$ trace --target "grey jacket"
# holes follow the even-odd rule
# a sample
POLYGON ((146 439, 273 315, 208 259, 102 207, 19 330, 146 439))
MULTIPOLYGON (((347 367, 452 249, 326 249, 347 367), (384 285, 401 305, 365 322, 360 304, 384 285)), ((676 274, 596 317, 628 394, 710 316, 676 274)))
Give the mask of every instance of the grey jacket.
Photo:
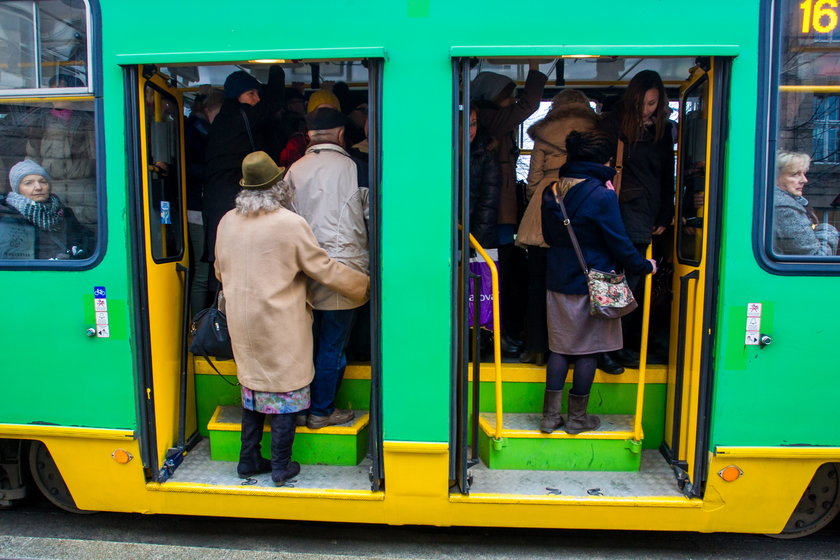
POLYGON ((806 209, 808 202, 804 197, 796 197, 775 186, 774 191, 774 251, 779 254, 808 255, 817 255, 830 256, 835 254, 840 236, 836 228, 829 224, 817 223, 806 209))
MULTIPOLYGON (((368 273, 369 265, 368 238, 368 188, 359 188, 356 163, 342 147, 328 142, 308 147, 304 156, 291 165, 286 176, 294 191, 294 210, 307 221, 321 246, 330 257, 361 272, 368 273)), ((309 300, 313 308, 320 310, 340 310, 357 308, 366 301, 351 300, 320 284, 312 284, 310 288, 309 300)))

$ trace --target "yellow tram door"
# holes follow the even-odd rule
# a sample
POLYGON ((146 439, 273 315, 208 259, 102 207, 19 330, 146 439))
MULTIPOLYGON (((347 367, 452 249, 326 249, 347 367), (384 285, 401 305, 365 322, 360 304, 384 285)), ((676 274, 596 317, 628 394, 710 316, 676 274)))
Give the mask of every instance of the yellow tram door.
POLYGON ((703 314, 707 282, 707 252, 709 228, 708 216, 710 185, 710 157, 714 135, 719 133, 713 128, 716 106, 713 96, 715 84, 714 62, 704 58, 693 68, 690 78, 681 86, 676 193, 674 267, 669 359, 664 450, 679 474, 682 483, 698 483, 692 476, 697 458, 698 418, 700 403, 703 314))
POLYGON ((147 421, 152 430, 149 435, 155 447, 149 450, 159 469, 166 459, 167 450, 184 444, 184 432, 188 436, 196 432, 192 376, 186 372, 185 333, 187 314, 186 300, 188 277, 188 244, 187 240, 182 119, 183 113, 183 98, 154 67, 146 66, 138 69, 138 165, 142 188, 142 215, 144 246, 145 302, 148 321, 148 340, 145 384, 147 421))

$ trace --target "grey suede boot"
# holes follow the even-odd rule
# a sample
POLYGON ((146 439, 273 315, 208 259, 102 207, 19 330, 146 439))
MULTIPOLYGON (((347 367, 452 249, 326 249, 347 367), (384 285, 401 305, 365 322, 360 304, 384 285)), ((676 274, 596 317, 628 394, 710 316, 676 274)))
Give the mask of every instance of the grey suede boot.
POLYGON ((541 432, 550 434, 556 429, 563 425, 564 421, 561 415, 561 411, 563 391, 546 390, 544 398, 543 414, 540 428, 541 432))
POLYGON ((568 416, 565 429, 566 433, 574 435, 585 431, 589 431, 597 429, 601 423, 600 419, 594 415, 590 415, 586 413, 589 398, 589 394, 585 395, 576 395, 570 392, 568 400, 568 416))

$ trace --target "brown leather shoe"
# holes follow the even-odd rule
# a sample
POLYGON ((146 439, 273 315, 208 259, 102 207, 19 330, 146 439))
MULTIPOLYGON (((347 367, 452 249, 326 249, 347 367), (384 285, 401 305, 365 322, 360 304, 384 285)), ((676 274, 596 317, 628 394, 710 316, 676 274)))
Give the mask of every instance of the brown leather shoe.
POLYGON ((336 409, 328 416, 318 416, 310 413, 306 422, 306 426, 310 429, 319 429, 330 426, 348 423, 354 419, 354 412, 351 410, 344 410, 336 409))

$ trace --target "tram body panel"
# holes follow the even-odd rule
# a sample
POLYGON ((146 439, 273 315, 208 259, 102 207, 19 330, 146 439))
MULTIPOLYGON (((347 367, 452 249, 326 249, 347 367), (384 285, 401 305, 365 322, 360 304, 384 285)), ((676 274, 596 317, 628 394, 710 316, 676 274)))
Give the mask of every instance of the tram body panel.
MULTIPOLYGON (((6 294, 22 286, 34 286, 54 297, 36 300, 33 308, 12 306, 0 329, 0 339, 18 348, 30 348, 32 317, 52 317, 41 326, 51 345, 34 366, 21 355, 6 354, 1 375, 6 394, 35 396, 5 400, 0 416, 0 436, 45 442, 80 509, 375 523, 569 528, 779 532, 820 463, 840 460, 840 453, 778 452, 777 448, 799 444, 837 446, 840 430, 830 413, 836 378, 819 356, 831 356, 829 337, 819 338, 798 327, 801 317, 825 314, 825 306, 792 297, 791 285, 806 295, 827 292, 835 278, 774 277, 754 263, 752 225, 757 95, 758 1, 732 7, 731 2, 715 1, 696 7, 689 26, 661 25, 640 37, 653 9, 616 0, 599 3, 597 12, 583 13, 570 2, 555 7, 556 19, 517 11, 501 1, 463 3, 446 9, 429 1, 411 2, 402 11, 385 1, 366 7, 363 22, 356 6, 339 3, 325 9, 263 1, 250 4, 247 14, 231 15, 221 3, 144 3, 144 15, 156 14, 156 43, 136 31, 137 9, 102 0, 102 86, 107 195, 107 253, 94 269, 83 271, 1 271, 6 294), (718 307, 714 317, 714 382, 709 456, 693 457, 709 463, 704 499, 645 497, 621 498, 458 494, 449 489, 449 455, 451 341, 453 213, 453 56, 557 56, 565 54, 607 54, 629 56, 732 56, 730 103, 721 221, 721 245, 704 249, 719 254, 718 287, 718 307), (127 163, 125 67, 142 64, 242 62, 259 58, 322 59, 383 57, 382 258, 382 343, 385 491, 365 491, 258 488, 148 482, 148 471, 160 465, 142 465, 140 444, 149 432, 136 418, 145 393, 137 382, 136 307, 130 282, 136 280, 128 241, 126 177, 135 172, 127 163), (66 332, 83 337, 91 288, 105 285, 114 314, 111 339, 76 339, 66 332), (742 350, 745 307, 749 301, 766 304, 762 327, 775 338, 771 347, 742 350), (94 439, 82 434, 55 435, 32 422, 129 430, 133 438, 94 439), (791 377, 800 355, 809 383, 828 390, 797 395, 789 389, 791 377), (735 464, 744 476, 726 483, 718 471, 735 464), (113 455, 119 446, 134 456, 127 464, 117 463, 113 455), (202 25, 184 26, 198 11, 209 15, 202 25), (56 313, 55 301, 78 302, 56 313), (604 27, 604 14, 623 25, 604 27), (811 412, 790 419, 793 407, 811 412)), ((155 385, 156 397, 169 412, 158 416, 158 460, 176 435, 175 387, 155 385)), ((177 368, 177 308, 151 335, 153 350, 168 355, 167 377, 177 368)), ((172 279, 149 283, 149 297, 172 292, 172 279)), ((691 434, 696 430, 696 412, 686 411, 691 434)))

